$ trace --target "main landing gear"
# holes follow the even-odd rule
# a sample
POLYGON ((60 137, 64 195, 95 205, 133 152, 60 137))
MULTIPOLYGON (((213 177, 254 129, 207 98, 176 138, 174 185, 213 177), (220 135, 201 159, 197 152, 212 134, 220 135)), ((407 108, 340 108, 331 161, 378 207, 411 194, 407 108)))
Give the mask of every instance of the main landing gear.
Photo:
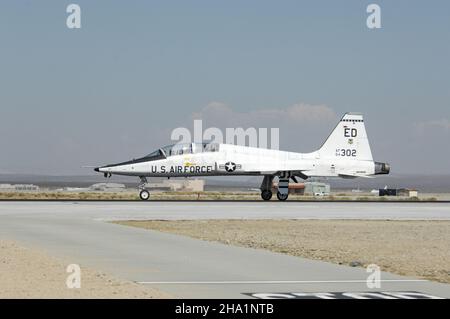
POLYGON ((268 201, 272 198, 272 193, 271 188, 272 190, 272 184, 274 177, 275 176, 269 175, 265 175, 260 188, 261 190, 261 196, 263 200, 268 201))
POLYGON ((147 179, 144 177, 140 177, 140 181, 141 181, 138 187, 140 190, 139 196, 141 200, 147 200, 150 198, 150 194, 145 188, 146 183, 147 185, 147 179))
MULTIPOLYGON (((289 194, 288 185, 289 187, 289 179, 292 178, 296 182, 297 182, 294 176, 291 176, 291 172, 283 172, 279 177, 277 197, 279 201, 287 201, 289 194)), ((272 197, 272 190, 271 192, 273 180, 275 176, 271 175, 265 175, 262 183, 260 188, 261 190, 261 198, 266 201, 270 200, 272 197)))
POLYGON ((280 192, 277 192, 277 196, 278 200, 282 201, 286 201, 288 197, 288 194, 284 194, 280 192))
POLYGON ((271 199, 272 197, 272 191, 268 190, 263 190, 261 193, 261 195, 262 199, 267 201, 271 199))
POLYGON ((288 187, 289 185, 289 178, 288 174, 284 173, 282 174, 284 175, 279 176, 278 186, 278 190, 277 195, 278 200, 282 201, 286 201, 288 197, 289 193, 288 187))

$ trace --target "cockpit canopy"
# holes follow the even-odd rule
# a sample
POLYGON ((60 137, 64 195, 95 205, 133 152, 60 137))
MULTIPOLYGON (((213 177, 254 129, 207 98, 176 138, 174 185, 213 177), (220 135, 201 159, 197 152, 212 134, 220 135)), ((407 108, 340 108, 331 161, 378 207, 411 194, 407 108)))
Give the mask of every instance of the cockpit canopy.
POLYGON ((181 143, 179 144, 174 144, 163 147, 145 156, 144 158, 155 159, 164 158, 177 155, 189 154, 193 154, 207 152, 219 152, 219 143, 181 143))

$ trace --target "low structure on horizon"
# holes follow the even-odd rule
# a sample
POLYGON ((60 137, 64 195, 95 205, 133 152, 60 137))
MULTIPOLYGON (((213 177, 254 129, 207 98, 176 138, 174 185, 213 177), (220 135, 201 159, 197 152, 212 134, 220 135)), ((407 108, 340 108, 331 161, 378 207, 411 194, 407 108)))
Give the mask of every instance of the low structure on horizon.
POLYGON ((7 192, 26 191, 39 191, 40 189, 40 187, 36 185, 32 184, 0 184, 0 192, 7 192))
POLYGON ((150 191, 176 191, 197 192, 204 192, 205 181, 202 179, 166 179, 158 182, 150 182, 146 184, 146 188, 150 191))
POLYGON ((88 189, 88 191, 101 192, 122 192, 126 191, 126 187, 124 184, 116 183, 98 183, 91 185, 88 189))
MULTIPOLYGON (((288 187, 290 195, 291 194, 305 195, 314 196, 318 195, 322 196, 324 195, 326 196, 330 194, 330 185, 325 183, 319 182, 305 182, 303 183, 289 183, 288 187)), ((277 192, 278 184, 278 183, 273 183, 273 190, 277 192)))

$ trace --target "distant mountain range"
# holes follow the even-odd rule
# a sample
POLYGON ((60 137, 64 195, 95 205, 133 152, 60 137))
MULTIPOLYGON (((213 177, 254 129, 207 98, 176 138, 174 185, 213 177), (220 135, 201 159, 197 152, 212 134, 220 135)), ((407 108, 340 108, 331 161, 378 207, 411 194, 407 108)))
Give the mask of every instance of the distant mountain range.
MULTIPOLYGON (((368 179, 369 178, 360 178, 348 180, 342 179, 312 179, 315 181, 325 182, 331 184, 332 189, 340 189, 347 190, 356 189, 367 190, 383 188, 387 185, 390 188, 406 188, 417 189, 422 192, 428 192, 443 193, 450 192, 450 175, 397 175, 396 174, 368 179)), ((71 176, 67 175, 63 176, 41 175, 15 174, 0 174, 0 183, 21 184, 35 184, 44 187, 86 187, 96 183, 104 182, 107 180, 101 175, 83 175, 71 176)), ((208 177, 203 179, 205 179, 207 189, 217 188, 230 189, 234 188, 238 189, 259 188, 262 177, 208 177)), ((106 181, 113 182, 122 183, 129 187, 136 187, 138 183, 138 179, 134 177, 114 176, 106 181)), ((152 178, 151 181, 157 181, 163 178, 152 178)))

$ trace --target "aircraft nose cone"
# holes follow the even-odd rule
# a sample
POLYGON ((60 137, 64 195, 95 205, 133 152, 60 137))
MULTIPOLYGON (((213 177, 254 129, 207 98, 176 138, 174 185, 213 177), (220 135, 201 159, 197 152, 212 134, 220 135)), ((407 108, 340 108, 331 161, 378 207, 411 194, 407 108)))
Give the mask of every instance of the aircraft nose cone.
POLYGON ((95 167, 97 168, 94 168, 94 171, 99 172, 99 167, 95 167))

